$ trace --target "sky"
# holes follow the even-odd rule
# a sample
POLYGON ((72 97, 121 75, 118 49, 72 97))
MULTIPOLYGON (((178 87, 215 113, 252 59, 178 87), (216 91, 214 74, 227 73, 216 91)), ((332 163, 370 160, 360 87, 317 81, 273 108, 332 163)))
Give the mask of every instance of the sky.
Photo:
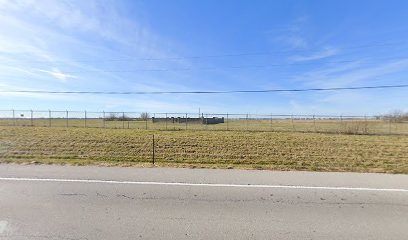
MULTIPOLYGON (((197 0, 131 0, 127 1, 111 0, 64 1, 0 0, 0 90, 91 91, 214 91, 348 87, 408 84, 408 1, 389 0, 385 1, 324 1, 308 0, 304 1, 286 0, 197 0)), ((69 110, 155 112, 192 112, 219 113, 284 114, 337 114, 372 115, 386 113, 397 109, 408 111, 408 89, 378 89, 355 91, 297 92, 202 95, 186 94, 140 95, 88 95, 16 93, 0 93, 0 109, 69 110)))

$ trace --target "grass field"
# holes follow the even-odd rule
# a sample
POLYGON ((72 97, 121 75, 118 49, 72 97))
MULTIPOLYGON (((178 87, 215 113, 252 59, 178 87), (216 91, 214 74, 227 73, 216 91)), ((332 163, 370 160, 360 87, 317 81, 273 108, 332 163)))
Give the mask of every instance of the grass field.
POLYGON ((224 123, 220 124, 214 124, 180 123, 164 122, 154 123, 150 120, 146 121, 141 120, 137 121, 105 121, 102 119, 71 119, 35 119, 31 120, 26 118, 14 120, 10 119, 0 119, 0 126, 15 126, 54 127, 67 127, 110 128, 154 130, 217 130, 224 131, 228 130, 237 131, 258 131, 303 132, 335 133, 356 134, 403 134, 408 135, 408 122, 395 123, 381 120, 347 119, 343 120, 335 119, 319 119, 313 120, 297 119, 293 120, 287 119, 276 119, 270 120, 252 119, 248 120, 236 119, 230 119, 224 123))
POLYGON ((282 132, 205 131, 172 131, 121 129, 42 127, 0 127, 0 162, 7 163, 35 163, 84 165, 88 164, 105 165, 119 165, 124 166, 139 165, 150 166, 152 159, 152 135, 155 135, 155 160, 157 166, 261 169, 288 170, 331 171, 379 172, 398 173, 408 173, 408 137, 396 135, 358 135, 282 132))

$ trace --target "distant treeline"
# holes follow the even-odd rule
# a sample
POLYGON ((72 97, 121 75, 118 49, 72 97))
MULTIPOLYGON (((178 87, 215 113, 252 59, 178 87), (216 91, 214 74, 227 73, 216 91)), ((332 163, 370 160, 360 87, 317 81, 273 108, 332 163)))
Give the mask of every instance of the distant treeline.
POLYGON ((105 121, 123 121, 140 120, 146 120, 150 118, 150 114, 148 113, 141 113, 139 118, 132 118, 126 115, 127 114, 123 114, 117 113, 119 114, 112 113, 105 117, 105 121))
POLYGON ((403 122, 408 121, 408 112, 405 112, 400 110, 396 110, 392 112, 387 114, 384 114, 382 117, 383 120, 389 121, 397 123, 399 123, 403 122))

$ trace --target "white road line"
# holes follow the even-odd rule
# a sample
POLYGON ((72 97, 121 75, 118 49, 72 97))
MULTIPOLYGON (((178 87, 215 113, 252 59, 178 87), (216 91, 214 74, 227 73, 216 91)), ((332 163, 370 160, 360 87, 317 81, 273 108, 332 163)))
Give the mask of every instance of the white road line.
POLYGON ((108 180, 86 179, 60 179, 38 178, 27 178, 5 177, 0 177, 0 181, 22 181, 45 182, 58 182, 81 183, 90 183, 113 184, 123 184, 146 185, 155 185, 178 186, 205 187, 226 187, 249 188, 269 188, 292 189, 301 189, 324 190, 334 190, 357 191, 369 191, 392 192, 407 192, 408 194, 408 189, 388 188, 376 188, 354 187, 337 187, 315 186, 289 185, 274 185, 252 184, 230 184, 208 183, 194 183, 172 182, 165 182, 131 181, 122 181, 108 180))

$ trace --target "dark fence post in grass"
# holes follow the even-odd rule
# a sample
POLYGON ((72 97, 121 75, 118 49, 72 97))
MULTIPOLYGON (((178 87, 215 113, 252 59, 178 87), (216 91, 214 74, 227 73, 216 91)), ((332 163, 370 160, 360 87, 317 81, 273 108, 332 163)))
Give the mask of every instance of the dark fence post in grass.
POLYGON ((34 126, 33 121, 33 110, 30 110, 30 114, 31 126, 34 126))
POLYGON ((147 131, 148 127, 148 123, 147 125, 148 118, 147 113, 145 117, 144 116, 145 120, 145 128, 147 131))
POLYGON ((122 127, 124 130, 125 126, 125 114, 126 113, 122 112, 122 127))
POLYGON ((105 122, 106 116, 105 115, 105 111, 103 111, 103 128, 105 128, 105 122))
POLYGON ((154 133, 152 136, 152 163, 154 166, 155 162, 155 142, 154 133))
POLYGON ((156 113, 153 113, 152 124, 152 129, 156 129, 156 128, 160 129, 160 125, 159 124, 157 128, 157 125, 153 124, 153 119, 156 119, 156 113))
POLYGON ((87 127, 87 111, 84 111, 84 125, 86 129, 87 127))
POLYGON ((185 119, 185 130, 187 130, 187 125, 188 119, 187 121, 188 117, 188 115, 186 112, 185 119))
POLYGON ((368 125, 367 116, 365 113, 364 118, 365 119, 364 130, 365 132, 363 133, 368 134, 368 125))
POLYGON ((167 113, 166 112, 165 114, 165 118, 166 118, 165 124, 165 128, 167 131, 168 117, 167 113))
POLYGON ((15 111, 13 108, 12 112, 13 124, 13 126, 16 126, 16 120, 15 115, 15 111))
POLYGON ((273 115, 271 112, 270 117, 270 130, 273 131, 273 115))
POLYGON ((248 122, 249 118, 248 120, 248 114, 246 114, 246 129, 248 132, 248 122))
POLYGON ((314 131, 317 132, 316 123, 316 119, 314 114, 313 116, 313 121, 314 127, 314 131))
POLYGON ((388 125, 389 128, 389 134, 391 134, 391 117, 389 117, 388 122, 389 127, 388 125))
POLYGON ((51 110, 49 110, 49 127, 51 127, 51 118, 52 120, 51 115, 51 110))
POLYGON ((69 125, 68 123, 69 119, 68 121, 69 117, 69 113, 67 109, 66 111, 66 127, 70 126, 69 125))
POLYGON ((293 113, 291 116, 292 128, 294 132, 295 130, 294 121, 293 117, 293 113))
POLYGON ((229 120, 229 115, 227 112, 226 117, 226 122, 227 132, 229 129, 229 124, 228 126, 229 122, 228 124, 229 120))

